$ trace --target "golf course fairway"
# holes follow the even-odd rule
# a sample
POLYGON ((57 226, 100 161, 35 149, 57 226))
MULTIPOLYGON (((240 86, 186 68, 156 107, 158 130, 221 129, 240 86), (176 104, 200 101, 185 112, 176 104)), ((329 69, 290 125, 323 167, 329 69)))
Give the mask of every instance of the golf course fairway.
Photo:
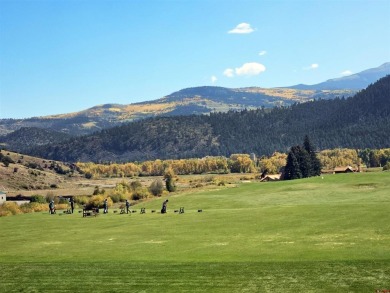
POLYGON ((110 209, 108 214, 83 218, 81 213, 50 215, 46 212, 0 217, 0 292, 371 292, 390 290, 390 172, 385 172, 338 174, 299 180, 262 183, 256 182, 245 182, 233 187, 223 186, 219 189, 169 195, 168 214, 159 214, 161 204, 166 197, 158 198, 133 206, 137 212, 129 214, 114 213, 110 209), (184 213, 180 214, 175 211, 184 206, 184 213), (138 213, 142 206, 146 211, 145 215, 138 213))

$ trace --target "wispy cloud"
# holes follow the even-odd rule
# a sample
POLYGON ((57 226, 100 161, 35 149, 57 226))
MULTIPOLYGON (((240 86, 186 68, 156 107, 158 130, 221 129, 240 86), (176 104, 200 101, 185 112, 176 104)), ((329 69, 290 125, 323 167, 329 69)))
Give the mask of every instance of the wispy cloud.
POLYGON ((234 69, 229 68, 224 71, 223 74, 228 77, 234 77, 235 75, 240 76, 251 76, 258 75, 266 70, 266 67, 262 64, 254 62, 250 62, 252 63, 246 63, 244 64, 240 67, 234 69))
POLYGON ((309 66, 302 68, 305 70, 311 70, 316 69, 320 66, 318 65, 320 64, 314 63, 309 66))
POLYGON ((250 24, 246 23, 240 23, 233 29, 227 32, 230 34, 248 34, 253 32, 254 30, 251 26, 250 24))
POLYGON ((217 78, 214 74, 212 77, 211 75, 211 83, 214 84, 217 82, 217 78))
POLYGON ((349 70, 346 70, 342 72, 341 73, 342 76, 347 76, 352 74, 354 73, 349 70))
POLYGON ((267 54, 267 51, 263 50, 259 52, 259 56, 263 56, 267 54))
POLYGON ((223 75, 229 77, 233 77, 234 75, 234 70, 230 68, 229 68, 225 70, 224 69, 223 75))

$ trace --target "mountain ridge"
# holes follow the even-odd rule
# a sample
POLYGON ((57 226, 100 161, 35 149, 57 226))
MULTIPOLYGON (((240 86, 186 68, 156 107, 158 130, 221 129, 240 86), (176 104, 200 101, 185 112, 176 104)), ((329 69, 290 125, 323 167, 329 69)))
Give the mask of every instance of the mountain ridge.
POLYGON ((269 110, 265 109, 245 110, 239 112, 213 113, 209 115, 199 115, 150 118, 118 126, 80 138, 74 137, 68 141, 35 148, 30 150, 29 154, 56 160, 73 162, 78 161, 111 162, 141 161, 155 159, 174 159, 210 156, 228 156, 234 153, 254 153, 261 156, 278 151, 285 152, 293 145, 298 143, 305 135, 309 135, 314 144, 320 149, 341 147, 356 148, 383 148, 390 147, 390 76, 386 76, 350 98, 339 98, 331 100, 318 100, 269 110))
POLYGON ((328 79, 327 81, 312 85, 300 84, 288 87, 289 88, 299 89, 304 90, 304 89, 309 90, 322 90, 326 89, 331 90, 343 89, 358 90, 365 88, 370 84, 376 81, 380 78, 390 74, 390 62, 386 62, 378 67, 367 69, 358 73, 332 79, 328 79))
MULTIPOLYGON (((292 87, 288 88, 279 87, 273 88, 250 87, 242 88, 230 88, 211 86, 193 87, 180 90, 158 99, 154 100, 125 105, 114 103, 99 105, 77 112, 22 119, 0 119, 0 136, 6 135, 24 127, 34 127, 43 128, 72 135, 83 135, 88 134, 125 123, 158 116, 167 116, 199 114, 209 114, 215 112, 240 111, 245 109, 268 108, 283 106, 289 106, 295 103, 300 103, 320 99, 333 99, 337 97, 346 97, 354 95, 359 90, 341 89, 320 89, 304 85, 302 89, 292 87)), ((360 73, 365 76, 372 74, 384 74, 383 70, 389 67, 390 63, 386 63, 376 69, 366 70, 360 73)))

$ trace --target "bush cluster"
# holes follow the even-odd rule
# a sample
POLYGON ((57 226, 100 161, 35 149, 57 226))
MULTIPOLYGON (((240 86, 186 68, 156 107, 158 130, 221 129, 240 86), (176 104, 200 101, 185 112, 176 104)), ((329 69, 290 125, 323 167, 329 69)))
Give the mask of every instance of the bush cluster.
POLYGON ((104 195, 95 195, 91 197, 90 197, 88 202, 86 205, 87 208, 103 208, 103 203, 105 199, 106 198, 107 198, 108 207, 111 207, 113 204, 113 202, 111 198, 109 197, 105 197, 104 195))
POLYGON ((45 203, 47 202, 45 197, 44 197, 41 195, 33 195, 30 197, 30 201, 36 203, 45 203))
POLYGON ((13 202, 6 202, 1 205, 0 206, 0 217, 3 216, 7 216, 21 214, 26 213, 37 212, 48 211, 49 209, 47 204, 42 203, 34 202, 23 204, 20 206, 13 202))

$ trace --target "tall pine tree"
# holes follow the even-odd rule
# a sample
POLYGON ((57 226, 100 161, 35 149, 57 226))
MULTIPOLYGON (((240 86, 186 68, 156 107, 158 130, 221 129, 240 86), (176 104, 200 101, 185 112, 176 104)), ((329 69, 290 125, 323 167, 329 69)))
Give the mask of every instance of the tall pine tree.
POLYGON ((321 174, 321 164, 319 160, 316 155, 314 148, 309 139, 307 135, 305 137, 303 146, 299 146, 299 145, 291 147, 290 151, 288 154, 287 160, 284 172, 284 179, 288 180, 311 177, 312 176, 317 176, 321 174))
POLYGON ((291 149, 294 153, 298 163, 300 169, 301 175, 302 173, 302 178, 305 178, 310 177, 311 171, 311 160, 309 155, 305 149, 301 146, 297 145, 299 146, 292 147, 291 149))
POLYGON ((294 147, 292 147, 288 155, 286 165, 284 169, 284 180, 289 180, 298 179, 302 178, 302 174, 300 170, 300 167, 298 163, 297 159, 293 150, 294 147))
POLYGON ((306 151, 309 155, 310 157, 310 162, 311 168, 309 177, 310 176, 319 176, 321 173, 321 163, 316 154, 315 149, 310 140, 307 134, 304 139, 304 143, 303 146, 306 151))

